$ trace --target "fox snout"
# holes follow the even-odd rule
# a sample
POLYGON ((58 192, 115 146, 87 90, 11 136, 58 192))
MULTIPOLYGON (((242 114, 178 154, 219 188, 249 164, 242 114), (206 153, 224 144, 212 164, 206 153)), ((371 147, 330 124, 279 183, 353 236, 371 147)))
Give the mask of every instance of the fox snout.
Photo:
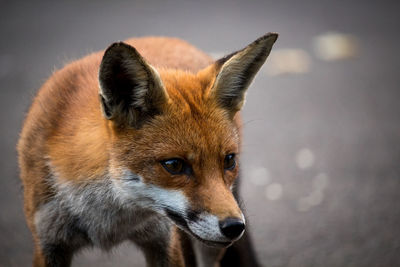
MULTIPOLYGON (((245 219, 232 193, 227 188, 224 190, 220 187, 218 191, 214 191, 208 187, 207 194, 204 194, 205 198, 203 199, 198 195, 193 198, 198 200, 197 204, 190 201, 186 202, 185 209, 177 209, 173 207, 168 208, 166 213, 180 228, 190 233, 191 235, 209 245, 214 246, 226 246, 238 240, 243 234, 245 230, 245 219)), ((214 185, 214 189, 218 188, 218 186, 214 185)))
POLYGON ((245 228, 245 223, 243 215, 241 217, 243 218, 235 217, 230 217, 219 220, 217 216, 210 214, 204 213, 199 216, 197 220, 188 222, 188 226, 192 234, 193 235, 205 243, 214 246, 226 246, 236 241, 243 235, 245 228))
POLYGON ((238 217, 231 217, 220 219, 215 215, 205 212, 194 212, 192 211, 185 214, 181 214, 168 208, 166 212, 171 220, 179 227, 207 245, 216 246, 227 246, 236 241, 242 236, 245 230, 245 223, 244 216, 238 217))

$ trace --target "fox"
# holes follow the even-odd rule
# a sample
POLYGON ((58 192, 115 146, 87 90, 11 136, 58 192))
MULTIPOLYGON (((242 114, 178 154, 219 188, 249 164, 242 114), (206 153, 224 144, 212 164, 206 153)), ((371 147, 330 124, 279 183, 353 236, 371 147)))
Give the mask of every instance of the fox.
POLYGON ((182 39, 167 37, 141 37, 111 44, 106 50, 90 54, 54 72, 39 90, 25 118, 17 147, 20 172, 24 197, 24 211, 27 223, 33 237, 33 267, 70 267, 74 255, 85 247, 97 247, 106 251, 125 241, 131 242, 143 252, 147 266, 259 266, 249 236, 245 229, 246 221, 238 199, 238 184, 241 135, 240 111, 244 104, 246 91, 268 56, 278 37, 278 33, 267 33, 240 50, 216 60, 182 39))

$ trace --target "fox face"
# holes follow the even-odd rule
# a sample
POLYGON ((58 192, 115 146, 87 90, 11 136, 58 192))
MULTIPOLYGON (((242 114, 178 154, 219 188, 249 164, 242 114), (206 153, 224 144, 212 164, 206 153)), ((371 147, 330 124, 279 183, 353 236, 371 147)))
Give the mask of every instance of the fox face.
POLYGON ((132 47, 123 43, 115 43, 108 48, 103 57, 99 72, 100 91, 99 95, 102 111, 110 129, 109 162, 109 172, 117 199, 126 207, 149 209, 166 216, 181 229, 209 245, 226 246, 240 238, 245 228, 245 219, 231 191, 239 172, 239 150, 240 140, 237 114, 243 105, 246 91, 255 75, 266 59, 277 37, 277 34, 267 34, 243 49, 221 59, 195 74, 177 70, 155 69, 132 47))

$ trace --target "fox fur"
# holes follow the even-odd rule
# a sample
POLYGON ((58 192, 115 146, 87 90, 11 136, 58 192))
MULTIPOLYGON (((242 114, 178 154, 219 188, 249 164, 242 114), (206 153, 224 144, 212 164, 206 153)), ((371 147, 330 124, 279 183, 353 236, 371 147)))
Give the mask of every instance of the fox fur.
MULTIPOLYGON (((178 39, 159 37, 138 38, 112 44, 107 50, 89 55, 55 72, 39 91, 26 117, 18 145, 20 173, 24 190, 24 207, 27 223, 32 233, 35 247, 33 266, 70 266, 74 253, 87 246, 95 246, 107 250, 126 240, 130 240, 143 250, 148 266, 216 266, 228 255, 241 258, 242 252, 228 253, 249 238, 245 235, 240 241, 244 229, 245 219, 232 191, 239 172, 240 142, 240 124, 239 111, 243 106, 246 91, 257 72, 266 59, 277 37, 276 33, 268 33, 243 49, 216 61, 186 42, 178 39)), ((257 260, 246 258, 249 265, 257 260)), ((246 250, 251 246, 240 246, 246 250)))

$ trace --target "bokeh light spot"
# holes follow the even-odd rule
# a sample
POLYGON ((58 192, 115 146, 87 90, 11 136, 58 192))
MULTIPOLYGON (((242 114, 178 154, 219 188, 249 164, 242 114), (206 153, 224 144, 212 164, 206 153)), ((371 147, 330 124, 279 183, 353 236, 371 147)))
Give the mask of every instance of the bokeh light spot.
POLYGON ((313 166, 315 159, 313 152, 309 149, 308 148, 304 148, 300 150, 299 150, 297 154, 296 155, 296 163, 298 168, 303 169, 307 169, 313 166))
POLYGON ((309 72, 311 64, 311 60, 309 56, 306 51, 299 49, 274 49, 271 53, 268 59, 268 63, 265 67, 268 75, 273 76, 284 74, 300 74, 309 72))
POLYGON ((326 188, 328 184, 328 179, 329 179, 327 174, 325 173, 320 173, 315 177, 314 178, 312 182, 312 185, 314 190, 322 190, 326 188))
POLYGON ((356 57, 359 51, 358 47, 358 43, 355 37, 351 35, 335 32, 328 32, 314 38, 313 44, 316 55, 321 59, 327 61, 333 61, 356 57))
POLYGON ((267 185, 270 181, 270 176, 269 172, 266 168, 262 167, 258 167, 260 168, 255 168, 251 171, 250 176, 250 181, 253 185, 258 186, 262 186, 267 185))
POLYGON ((272 200, 277 200, 281 198, 283 192, 282 185, 278 183, 271 183, 266 189, 265 194, 267 198, 267 199, 272 200))

